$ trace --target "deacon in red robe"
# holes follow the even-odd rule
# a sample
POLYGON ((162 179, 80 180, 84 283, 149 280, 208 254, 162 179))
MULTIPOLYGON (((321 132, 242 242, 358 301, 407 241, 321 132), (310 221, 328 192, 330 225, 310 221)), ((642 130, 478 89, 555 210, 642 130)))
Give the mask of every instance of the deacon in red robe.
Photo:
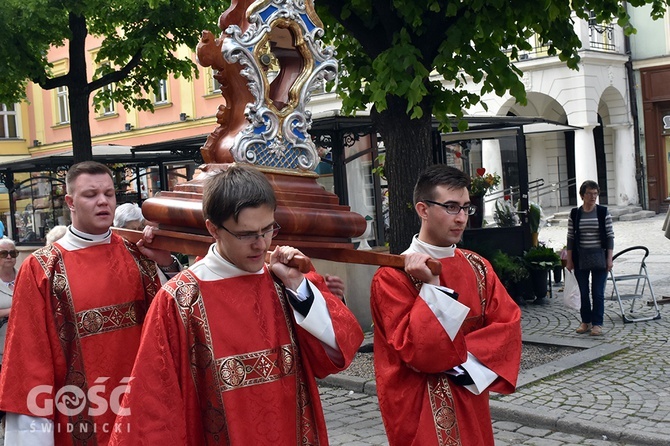
POLYGON ((139 344, 141 325, 152 298, 161 286, 154 262, 141 255, 136 247, 111 232, 98 237, 77 231, 71 227, 64 237, 54 244, 36 251, 24 261, 18 273, 0 384, 0 406, 12 420, 19 421, 19 432, 50 438, 52 442, 38 444, 84 445, 96 440, 98 445, 106 444, 113 429, 115 420, 139 344))
POLYGON ((405 253, 405 270, 383 267, 375 274, 371 288, 371 304, 374 327, 374 356, 377 390, 382 416, 390 446, 472 445, 494 445, 489 406, 489 392, 510 393, 514 391, 519 368, 521 351, 520 310, 500 282, 488 261, 472 252, 456 248, 454 244, 461 238, 471 208, 467 186, 469 179, 461 171, 442 165, 429 167, 415 186, 415 208, 422 221, 421 230, 405 253), (433 276, 425 262, 431 258, 439 260, 442 273, 433 276))
POLYGON ((351 361, 363 339, 361 328, 353 315, 340 300, 329 292, 323 279, 313 272, 305 275, 290 263, 300 252, 290 246, 277 246, 271 254, 269 264, 265 263, 266 254, 280 227, 275 220, 276 199, 272 187, 265 176, 253 167, 236 164, 206 179, 203 189, 203 213, 208 231, 215 241, 204 258, 169 281, 157 295, 148 313, 123 412, 117 419, 120 429, 112 435, 111 445, 215 445, 328 445, 327 433, 315 378, 343 370, 351 361))
POLYGON ((72 165, 66 176, 68 193, 65 198, 72 217, 72 225, 59 241, 36 251, 23 262, 17 276, 0 381, 0 409, 6 411, 5 444, 45 446, 106 445, 113 429, 139 344, 142 323, 150 303, 160 286, 157 264, 165 271, 171 268, 170 252, 146 248, 143 241, 135 245, 110 232, 116 201, 111 169, 102 164, 88 161, 72 165))
POLYGON ((310 272, 298 291, 313 294, 313 302, 305 316, 293 307, 282 286, 274 281, 266 266, 253 274, 242 270, 220 256, 214 244, 205 258, 169 281, 157 295, 148 315, 125 406, 128 414, 116 420, 121 429, 113 435, 111 445, 278 445, 329 444, 315 377, 321 378, 347 368, 362 341, 362 332, 356 319, 341 301, 329 292, 321 276, 310 272))

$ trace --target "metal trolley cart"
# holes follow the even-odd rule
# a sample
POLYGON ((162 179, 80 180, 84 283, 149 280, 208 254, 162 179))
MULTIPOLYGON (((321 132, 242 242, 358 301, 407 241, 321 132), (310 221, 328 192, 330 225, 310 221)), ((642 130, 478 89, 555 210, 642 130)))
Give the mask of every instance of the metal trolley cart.
POLYGON ((660 311, 653 290, 645 262, 650 253, 646 246, 633 246, 616 253, 613 257, 613 267, 609 274, 608 281, 612 282, 613 288, 610 298, 613 301, 615 294, 620 308, 623 322, 628 323, 660 319, 660 311), (629 270, 633 273, 615 274, 616 265, 628 266, 619 269, 629 270), (632 292, 628 293, 620 293, 621 282, 631 282, 635 281, 634 289, 632 283, 623 285, 625 292, 630 288, 632 292), (624 300, 631 300, 630 308, 627 313, 623 304, 624 300), (646 291, 651 299, 646 303, 642 301, 646 291), (638 309, 634 306, 638 301, 638 309))

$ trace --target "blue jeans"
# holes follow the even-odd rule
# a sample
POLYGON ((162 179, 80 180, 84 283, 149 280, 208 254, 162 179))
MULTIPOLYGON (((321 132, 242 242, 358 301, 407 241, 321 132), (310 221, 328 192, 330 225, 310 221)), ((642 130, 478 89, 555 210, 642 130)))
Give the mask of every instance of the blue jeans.
POLYGON ((608 270, 586 270, 574 269, 575 276, 579 286, 581 297, 581 307, 580 312, 582 323, 590 323, 595 326, 602 326, 604 317, 604 293, 608 270), (591 299, 589 295, 589 273, 591 276, 591 294, 593 301, 593 305, 591 305, 591 299))

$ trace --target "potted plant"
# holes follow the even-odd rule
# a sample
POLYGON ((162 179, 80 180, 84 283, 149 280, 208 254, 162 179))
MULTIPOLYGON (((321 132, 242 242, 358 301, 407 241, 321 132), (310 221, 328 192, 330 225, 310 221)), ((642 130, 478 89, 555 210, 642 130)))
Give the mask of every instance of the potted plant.
POLYGON ((561 266, 559 255, 551 248, 541 245, 530 247, 530 249, 524 254, 524 261, 528 267, 532 282, 535 296, 538 300, 543 299, 547 293, 547 284, 548 272, 552 270, 555 266, 561 266))
POLYGON ((498 277, 510 296, 518 303, 524 303, 524 284, 530 277, 529 272, 522 258, 515 256, 511 256, 499 250, 491 257, 491 263, 498 277))
POLYGON ((471 203, 477 207, 477 212, 469 218, 470 227, 475 228, 481 228, 483 224, 484 208, 484 202, 483 198, 489 190, 494 189, 500 184, 500 176, 497 174, 487 174, 485 168, 478 168, 475 175, 472 176, 469 190, 471 203))
POLYGON ((510 227, 515 226, 519 224, 519 220, 516 211, 514 207, 509 199, 499 199, 495 201, 494 220, 499 227, 510 227))

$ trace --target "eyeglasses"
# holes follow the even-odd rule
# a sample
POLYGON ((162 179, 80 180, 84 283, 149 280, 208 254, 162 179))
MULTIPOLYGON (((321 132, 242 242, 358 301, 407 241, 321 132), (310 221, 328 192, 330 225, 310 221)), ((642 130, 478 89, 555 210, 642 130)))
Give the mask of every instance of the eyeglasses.
POLYGON ((423 202, 431 204, 440 206, 444 208, 449 215, 455 215, 460 214, 461 210, 465 211, 465 215, 474 215, 478 209, 475 205, 471 205, 461 206, 455 203, 442 203, 430 200, 423 200, 423 202))
POLYGON ((0 258, 6 258, 8 254, 11 258, 14 258, 18 257, 18 253, 19 254, 17 250, 0 250, 0 258))
POLYGON ((599 192, 587 192, 583 194, 586 196, 597 197, 599 196, 599 192))
POLYGON ((279 224, 274 223, 272 228, 260 233, 242 234, 237 234, 232 232, 226 228, 222 225, 218 226, 239 240, 245 242, 254 242, 260 238, 264 238, 265 239, 270 238, 274 238, 279 232, 281 228, 279 224))

